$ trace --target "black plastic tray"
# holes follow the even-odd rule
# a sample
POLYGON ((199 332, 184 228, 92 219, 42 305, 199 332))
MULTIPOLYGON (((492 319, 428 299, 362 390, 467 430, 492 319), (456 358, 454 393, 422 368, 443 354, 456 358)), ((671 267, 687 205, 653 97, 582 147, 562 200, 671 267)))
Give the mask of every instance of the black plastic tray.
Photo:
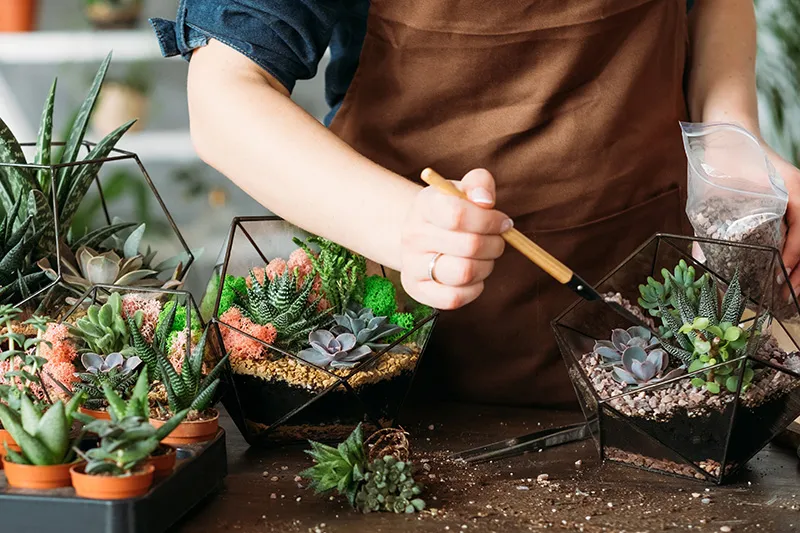
POLYGON ((225 432, 220 428, 215 439, 206 443, 179 448, 177 464, 172 475, 155 483, 147 494, 139 498, 123 500, 91 500, 77 497, 71 487, 42 491, 9 488, 6 484, 5 474, 0 475, 0 532, 19 533, 163 533, 198 503, 221 487, 227 471, 225 432))

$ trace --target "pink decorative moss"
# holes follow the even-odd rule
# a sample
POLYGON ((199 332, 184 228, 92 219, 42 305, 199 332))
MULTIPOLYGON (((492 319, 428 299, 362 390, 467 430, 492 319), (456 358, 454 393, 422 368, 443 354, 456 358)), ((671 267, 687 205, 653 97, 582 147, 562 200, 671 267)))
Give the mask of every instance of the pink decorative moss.
POLYGON ((122 308, 124 317, 126 318, 133 315, 137 311, 142 311, 143 317, 141 331, 146 341, 152 342, 155 331, 158 321, 159 314, 162 309, 162 304, 157 298, 136 293, 130 293, 122 296, 122 308))
POLYGON ((49 323, 45 332, 42 337, 45 342, 40 343, 39 348, 39 355, 44 358, 53 363, 72 363, 78 355, 77 349, 71 339, 67 326, 63 324, 49 323))
MULTIPOLYGON (((221 332, 225 348, 230 354, 231 364, 247 359, 260 359, 266 356, 268 349, 263 344, 240 333, 228 327, 221 326, 221 332)), ((274 343, 277 337, 277 331, 272 324, 260 325, 255 323, 243 315, 238 308, 232 307, 220 317, 220 321, 228 325, 269 344, 274 343)))
POLYGON ((76 368, 72 363, 55 361, 49 361, 42 366, 42 381, 52 399, 55 400, 56 398, 68 400, 67 394, 53 380, 59 382, 71 391, 75 382, 80 380, 75 376, 76 368))
POLYGON ((298 281, 300 282, 314 269, 310 259, 307 254, 301 247, 291 253, 287 264, 289 269, 296 271, 298 274, 298 281))

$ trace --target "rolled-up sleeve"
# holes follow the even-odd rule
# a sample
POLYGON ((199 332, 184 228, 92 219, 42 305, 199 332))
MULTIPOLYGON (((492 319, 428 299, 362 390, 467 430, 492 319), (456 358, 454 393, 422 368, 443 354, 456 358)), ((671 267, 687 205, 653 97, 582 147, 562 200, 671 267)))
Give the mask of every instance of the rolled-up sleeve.
POLYGON ((163 55, 167 57, 180 54, 188 60, 193 50, 206 44, 213 38, 242 53, 268 72, 291 91, 297 80, 312 78, 316 73, 318 64, 330 42, 332 33, 342 13, 342 0, 180 0, 176 20, 150 19, 159 41, 163 55))

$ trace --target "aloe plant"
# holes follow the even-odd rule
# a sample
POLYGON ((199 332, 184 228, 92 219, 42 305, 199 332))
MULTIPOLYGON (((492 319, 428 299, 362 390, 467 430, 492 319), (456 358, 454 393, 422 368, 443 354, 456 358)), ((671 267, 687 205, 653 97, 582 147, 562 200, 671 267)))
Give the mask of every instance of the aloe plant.
POLYGON ((82 393, 78 393, 65 405, 60 399, 43 412, 27 396, 23 396, 20 411, 16 411, 4 404, 0 404, 0 420, 5 428, 11 435, 21 449, 21 453, 10 450, 6 444, 5 453, 7 458, 15 463, 41 466, 72 463, 76 457, 74 448, 83 437, 83 431, 70 442, 70 432, 74 418, 78 418, 77 409, 85 398, 82 393))
POLYGON ((110 53, 99 68, 88 92, 73 121, 60 156, 55 156, 52 151, 53 114, 57 82, 52 83, 42 114, 33 161, 28 161, 17 139, 5 123, 0 118, 0 162, 9 165, 0 167, 0 211, 6 215, 5 237, 25 226, 23 233, 16 233, 19 248, 13 253, 7 249, 0 250, 0 301, 40 289, 47 280, 47 276, 25 277, 32 273, 30 267, 40 259, 52 255, 55 250, 56 221, 60 228, 69 228, 76 211, 99 172, 102 162, 135 121, 130 121, 113 131, 93 147, 82 162, 79 156, 90 118, 111 59, 110 53), (37 169, 25 166, 32 162, 41 165, 70 165, 37 169), (33 234, 26 233, 31 227, 33 234))

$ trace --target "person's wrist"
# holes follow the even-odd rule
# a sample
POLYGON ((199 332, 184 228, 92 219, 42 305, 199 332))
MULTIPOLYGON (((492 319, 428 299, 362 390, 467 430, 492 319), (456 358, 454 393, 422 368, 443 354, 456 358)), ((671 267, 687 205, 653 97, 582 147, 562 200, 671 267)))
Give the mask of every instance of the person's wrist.
POLYGON ((706 123, 715 122, 723 122, 736 124, 741 126, 761 140, 761 132, 757 113, 733 105, 723 106, 707 106, 703 110, 701 121, 706 123))

